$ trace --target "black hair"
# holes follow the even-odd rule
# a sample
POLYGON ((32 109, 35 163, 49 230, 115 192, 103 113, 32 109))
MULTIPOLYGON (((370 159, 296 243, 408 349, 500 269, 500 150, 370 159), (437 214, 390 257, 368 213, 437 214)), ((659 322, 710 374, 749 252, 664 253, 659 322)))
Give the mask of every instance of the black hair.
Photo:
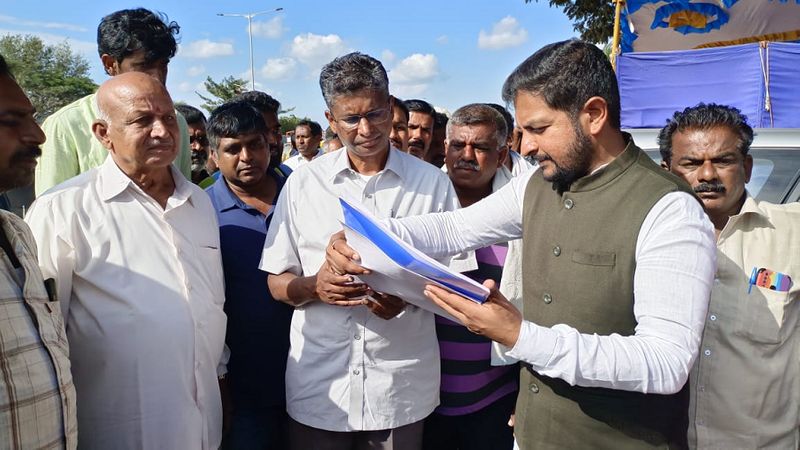
POLYGON ((393 99, 393 105, 401 110, 405 116, 406 120, 406 122, 408 122, 410 114, 408 107, 406 106, 404 101, 401 99, 392 95, 393 96, 389 96, 393 99))
POLYGON ((185 119, 188 124, 206 124, 207 120, 204 114, 199 109, 187 104, 183 103, 175 103, 175 108, 185 119))
POLYGON ((448 123, 449 119, 447 115, 441 112, 435 111, 434 114, 434 130, 442 129, 446 127, 448 123))
POLYGON ((672 156, 672 138, 675 133, 687 130, 706 130, 721 126, 727 127, 739 137, 738 149, 743 156, 747 155, 754 136, 753 130, 747 123, 747 119, 738 108, 725 105, 699 103, 695 106, 686 108, 682 111, 676 111, 671 119, 667 119, 667 125, 660 130, 658 137, 659 150, 663 161, 670 164, 672 156))
POLYGON ((247 102, 241 101, 233 101, 224 104, 218 107, 212 112, 207 124, 206 129, 211 148, 216 151, 221 138, 238 136, 243 134, 258 133, 264 134, 268 131, 261 112, 247 102))
POLYGON ((381 62, 371 56, 357 52, 353 52, 336 58, 321 69, 319 82, 322 94, 328 108, 332 108, 333 100, 337 96, 350 94, 365 89, 375 91, 389 96, 389 83, 387 74, 381 62))
POLYGON ((514 118, 506 108, 501 105, 494 103, 486 103, 484 104, 494 109, 500 113, 503 117, 506 123, 506 133, 508 137, 512 136, 514 128, 514 118))
POLYGON ((0 54, 0 77, 8 77, 12 79, 14 79, 14 77, 10 70, 9 66, 6 61, 2 54, 0 54))
POLYGON ((587 101, 592 97, 601 97, 606 101, 609 115, 609 124, 615 129, 620 129, 620 99, 616 76, 606 55, 596 46, 590 43, 578 40, 568 40, 546 45, 521 63, 507 78, 502 89, 502 99, 508 104, 513 104, 519 90, 542 97, 549 108, 568 113, 574 119, 587 101))
POLYGON ((309 128, 312 136, 322 137, 322 130, 320 124, 314 121, 310 120, 302 120, 296 124, 295 128, 302 126, 305 126, 309 128))
POLYGON ((248 103, 262 113, 268 113, 277 114, 281 107, 280 102, 271 96, 261 91, 247 91, 235 96, 231 101, 239 101, 248 103))
POLYGON ((410 99, 403 102, 409 111, 410 112, 418 112, 423 113, 435 118, 436 111, 431 104, 423 100, 417 99, 410 99))
POLYGON ((104 17, 99 24, 97 31, 98 52, 100 56, 107 54, 113 57, 118 63, 133 53, 139 50, 145 50, 145 62, 150 63, 161 60, 169 60, 176 55, 177 47, 176 37, 181 29, 176 22, 170 20, 162 13, 156 14, 144 8, 136 8, 117 11, 104 17))

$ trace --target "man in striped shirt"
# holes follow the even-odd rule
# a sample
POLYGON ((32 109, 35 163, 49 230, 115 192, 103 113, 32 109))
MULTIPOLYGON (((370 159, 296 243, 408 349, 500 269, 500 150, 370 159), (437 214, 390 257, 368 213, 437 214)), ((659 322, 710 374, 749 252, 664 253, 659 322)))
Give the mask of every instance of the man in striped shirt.
MULTIPOLYGON (((441 374, 440 405, 426 421, 424 431, 424 449, 511 449, 513 445, 513 429, 507 424, 515 406, 518 385, 518 366, 491 366, 491 340, 471 332, 465 327, 442 317, 436 316, 436 327, 441 356, 441 374)), ((503 163, 507 155, 505 118, 493 108, 484 104, 471 104, 460 108, 454 113, 447 125, 445 145, 445 165, 462 206, 468 206, 484 198, 507 183, 512 175, 503 163)), ((504 242, 476 250, 478 269, 464 274, 479 282, 490 279, 500 284, 508 248, 504 242)))

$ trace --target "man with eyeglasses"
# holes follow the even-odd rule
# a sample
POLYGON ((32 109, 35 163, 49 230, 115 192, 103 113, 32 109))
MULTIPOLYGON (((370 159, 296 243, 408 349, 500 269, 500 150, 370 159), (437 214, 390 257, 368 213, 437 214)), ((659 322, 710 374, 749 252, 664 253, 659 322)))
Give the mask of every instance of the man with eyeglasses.
POLYGON ((433 314, 399 300, 373 291, 357 281, 343 287, 336 286, 353 279, 333 273, 324 261, 330 236, 341 229, 342 214, 338 197, 356 201, 379 217, 403 217, 458 208, 457 196, 447 175, 433 166, 390 146, 392 108, 386 72, 379 61, 356 52, 335 59, 321 70, 320 84, 327 107, 326 117, 346 149, 322 155, 288 178, 275 207, 259 268, 269 273, 268 281, 272 296, 297 308, 292 319, 286 375, 287 410, 291 418, 289 429, 291 449, 317 448, 322 441, 327 449, 373 448, 414 449, 421 448, 423 421, 438 405, 440 370, 438 347, 433 314))

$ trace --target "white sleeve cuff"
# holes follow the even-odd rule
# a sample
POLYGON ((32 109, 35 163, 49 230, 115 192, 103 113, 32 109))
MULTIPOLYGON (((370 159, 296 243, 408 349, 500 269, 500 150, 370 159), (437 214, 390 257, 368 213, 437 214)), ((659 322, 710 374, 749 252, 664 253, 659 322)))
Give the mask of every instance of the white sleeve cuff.
POLYGON ((528 321, 523 321, 521 325, 519 337, 513 348, 505 354, 506 355, 528 363, 537 368, 545 367, 552 358, 558 342, 558 333, 550 328, 542 327, 528 321))

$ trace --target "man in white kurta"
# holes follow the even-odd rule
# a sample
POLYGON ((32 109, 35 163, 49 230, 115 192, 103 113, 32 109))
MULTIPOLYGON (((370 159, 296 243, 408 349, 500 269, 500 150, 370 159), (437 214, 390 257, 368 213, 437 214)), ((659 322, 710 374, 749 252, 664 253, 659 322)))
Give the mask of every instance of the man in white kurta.
POLYGON ((110 154, 105 163, 48 191, 33 204, 26 218, 38 241, 38 254, 44 278, 55 277, 64 315, 77 394, 80 447, 94 449, 218 449, 221 437, 221 405, 217 375, 224 372, 223 355, 226 319, 223 312, 224 290, 216 217, 207 194, 187 180, 170 164, 177 153, 177 124, 168 93, 158 81, 143 74, 131 73, 112 78, 98 90, 98 105, 105 120, 97 120, 92 128, 110 154))

